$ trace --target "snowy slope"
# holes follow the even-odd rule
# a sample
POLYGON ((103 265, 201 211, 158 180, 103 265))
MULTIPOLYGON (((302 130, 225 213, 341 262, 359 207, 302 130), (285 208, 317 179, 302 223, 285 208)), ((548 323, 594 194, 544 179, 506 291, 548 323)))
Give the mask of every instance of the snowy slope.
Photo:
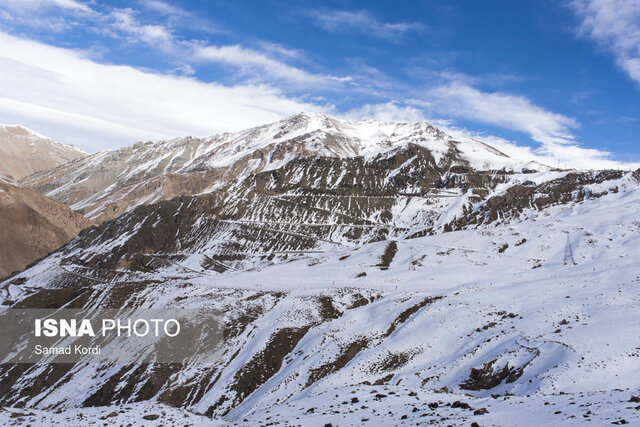
MULTIPOLYGON (((637 314, 640 273, 635 256, 640 250, 640 175, 615 171, 490 174, 454 173, 437 177, 440 187, 418 180, 431 160, 412 147, 389 157, 384 154, 334 164, 348 166, 344 175, 318 173, 333 168, 331 160, 299 160, 209 195, 185 197, 139 209, 85 233, 63 248, 0 286, 5 305, 37 300, 40 294, 61 306, 70 302, 69 288, 88 293, 87 306, 214 307, 224 313, 229 330, 219 362, 207 365, 189 365, 168 374, 156 367, 121 370, 116 366, 97 367, 80 363, 59 372, 61 381, 42 388, 50 372, 47 364, 28 368, 0 397, 3 404, 38 409, 42 422, 55 419, 46 409, 94 406, 97 394, 105 404, 119 403, 120 411, 136 400, 165 403, 230 424, 262 423, 354 425, 428 422, 454 424, 508 425, 577 424, 590 418, 595 425, 640 421, 639 402, 630 401, 640 388, 640 325, 637 314), (577 265, 563 265, 566 235, 568 231, 577 265)), ((3 367, 0 378, 11 376, 11 367, 3 367)))

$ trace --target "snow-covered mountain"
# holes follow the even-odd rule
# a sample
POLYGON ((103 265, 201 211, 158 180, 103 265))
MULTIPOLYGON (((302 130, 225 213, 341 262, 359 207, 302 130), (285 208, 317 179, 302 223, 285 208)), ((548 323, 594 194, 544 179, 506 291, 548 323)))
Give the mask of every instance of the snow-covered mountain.
POLYGON ((154 142, 143 142, 117 150, 99 152, 74 162, 28 177, 24 183, 64 203, 92 219, 102 221, 114 218, 136 206, 170 199, 177 196, 205 193, 223 186, 230 181, 240 181, 252 174, 280 168, 295 159, 314 156, 332 157, 345 159, 360 156, 368 157, 409 144, 414 144, 427 149, 433 158, 435 167, 442 171, 457 167, 470 167, 477 170, 503 170, 507 171, 548 170, 543 165, 515 160, 481 142, 467 138, 453 138, 427 123, 403 123, 368 120, 352 122, 317 113, 304 113, 274 123, 235 133, 229 133, 203 138, 186 137, 154 142))
POLYGON ((0 125, 0 173, 17 181, 36 172, 49 169, 72 160, 83 157, 88 154, 74 147, 60 143, 21 126, 13 125, 0 125))
MULTIPOLYGON (((205 308, 223 313, 224 329, 220 359, 207 364, 111 363, 0 365, 0 404, 38 410, 28 420, 71 422, 54 410, 87 407, 86 416, 136 420, 140 410, 161 412, 164 404, 208 417, 213 424, 298 423, 304 425, 422 422, 440 424, 549 425, 589 419, 596 425, 640 421, 637 398, 640 386, 637 312, 639 273, 634 256, 639 250, 640 171, 561 171, 521 164, 475 141, 453 142, 426 124, 347 123, 319 115, 302 115, 268 126, 208 140, 183 139, 135 146, 94 155, 79 162, 89 169, 57 168, 70 174, 51 194, 79 191, 95 175, 112 196, 121 184, 114 170, 148 185, 163 176, 182 176, 189 191, 170 200, 142 205, 142 188, 130 181, 132 210, 86 231, 35 265, 1 283, 3 306, 18 308, 59 307, 135 309, 142 308, 205 308), (562 263, 568 232, 577 265, 562 263), (202 173, 201 188, 191 178, 202 173)), ((99 197, 86 206, 97 218, 102 213, 99 197)))

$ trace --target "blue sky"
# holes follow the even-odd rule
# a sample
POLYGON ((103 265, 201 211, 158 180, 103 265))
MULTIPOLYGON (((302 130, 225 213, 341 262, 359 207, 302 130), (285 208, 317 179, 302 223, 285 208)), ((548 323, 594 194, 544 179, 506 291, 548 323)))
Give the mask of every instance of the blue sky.
POLYGON ((637 167, 640 157, 640 3, 636 0, 514 1, 379 1, 200 1, 4 0, 0 5, 0 123, 19 123, 60 141, 71 143, 90 151, 127 145, 137 141, 181 135, 207 135, 266 123, 303 111, 319 111, 350 119, 372 118, 406 121, 428 120, 451 133, 479 137, 513 156, 575 167, 637 167))

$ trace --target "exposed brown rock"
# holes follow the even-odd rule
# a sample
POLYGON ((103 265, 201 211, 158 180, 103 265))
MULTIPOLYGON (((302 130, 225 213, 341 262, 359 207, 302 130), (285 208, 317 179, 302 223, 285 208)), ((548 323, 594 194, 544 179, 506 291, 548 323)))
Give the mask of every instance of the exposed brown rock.
POLYGON ((0 179, 0 240, 2 244, 0 248, 0 278, 8 276, 13 272, 21 270, 34 261, 59 248, 77 235, 79 231, 90 226, 92 222, 62 204, 31 189, 0 179))
POLYGON ((235 399, 236 404, 241 402, 281 369, 284 357, 291 352, 308 331, 311 326, 305 326, 300 328, 284 328, 274 333, 264 350, 256 355, 236 374, 235 381, 231 388, 237 393, 235 399))
POLYGON ((400 313, 390 326, 384 335, 387 337, 396 330, 397 327, 407 321, 411 315, 415 314, 419 310, 427 305, 439 300, 443 298, 443 296, 437 296, 433 297, 426 298, 417 304, 412 306, 400 313))
POLYGON ((519 368, 510 367, 507 363, 500 369, 494 371, 495 359, 483 364, 482 368, 472 368, 471 370, 469 379, 460 384, 460 388, 470 390, 478 390, 494 388, 506 380, 507 383, 512 383, 522 376, 524 369, 528 363, 519 368))
POLYGON ((388 269, 394 257, 397 252, 397 243, 391 240, 385 248, 385 250, 381 258, 380 262, 377 266, 384 270, 388 269))
POLYGON ((344 349, 337 359, 331 362, 326 363, 318 368, 312 369, 306 384, 306 388, 328 375, 341 369, 361 351, 369 345, 369 340, 365 338, 362 338, 351 343, 344 349))

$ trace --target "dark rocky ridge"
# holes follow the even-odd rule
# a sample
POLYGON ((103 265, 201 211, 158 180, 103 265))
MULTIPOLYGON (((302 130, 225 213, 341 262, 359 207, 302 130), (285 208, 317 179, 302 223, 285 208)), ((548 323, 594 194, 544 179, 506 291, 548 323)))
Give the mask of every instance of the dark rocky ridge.
POLYGON ((510 173, 476 171, 456 172, 440 169, 427 149, 414 144, 408 144, 369 159, 362 158, 307 157, 295 160, 278 170, 260 173, 216 191, 198 196, 183 196, 151 205, 143 205, 120 217, 85 231, 61 251, 69 268, 78 267, 97 270, 89 276, 109 278, 114 270, 150 272, 179 261, 184 254, 207 251, 208 262, 203 267, 218 271, 245 267, 256 256, 261 260, 286 257, 286 252, 301 252, 318 250, 324 244, 361 244, 405 235, 408 231, 406 224, 399 224, 393 213, 398 205, 405 206, 417 198, 427 206, 434 204, 433 211, 416 220, 421 226, 433 223, 440 214, 437 205, 438 197, 450 197, 472 191, 471 201, 481 201, 497 184, 505 182, 510 173), (215 247, 207 247, 207 241, 217 241, 215 247))
POLYGON ((216 272, 247 268, 255 261, 276 261, 319 250, 324 245, 356 245, 389 239, 413 237, 471 227, 516 217, 526 209, 540 210, 552 205, 576 202, 602 195, 585 190, 585 186, 621 178, 624 171, 570 172, 563 177, 534 186, 515 184, 499 195, 488 197, 497 185, 507 182, 513 174, 502 171, 478 171, 462 166, 446 170, 439 168, 428 150, 415 144, 408 144, 372 158, 307 157, 292 161, 280 169, 258 174, 210 193, 197 196, 183 196, 151 205, 143 205, 120 217, 85 231, 59 251, 67 268, 100 280, 122 279, 126 272, 153 272, 178 263, 188 254, 207 253, 201 267, 216 272), (441 214, 438 199, 466 195, 467 201, 455 219, 439 228, 435 224, 441 214), (416 200, 424 204, 420 216, 400 223, 394 212, 416 200))
POLYGON ((564 204, 572 202, 581 202, 586 199, 601 197, 609 191, 617 191, 616 187, 596 194, 584 187, 588 185, 601 183, 622 178, 625 172, 617 170, 605 170, 594 172, 572 172, 563 177, 534 186, 515 185, 506 190, 502 195, 495 196, 490 198, 473 210, 448 225, 447 230, 461 229, 473 225, 487 224, 495 221, 499 218, 507 219, 516 217, 526 209, 530 208, 541 210, 553 205, 564 204))

